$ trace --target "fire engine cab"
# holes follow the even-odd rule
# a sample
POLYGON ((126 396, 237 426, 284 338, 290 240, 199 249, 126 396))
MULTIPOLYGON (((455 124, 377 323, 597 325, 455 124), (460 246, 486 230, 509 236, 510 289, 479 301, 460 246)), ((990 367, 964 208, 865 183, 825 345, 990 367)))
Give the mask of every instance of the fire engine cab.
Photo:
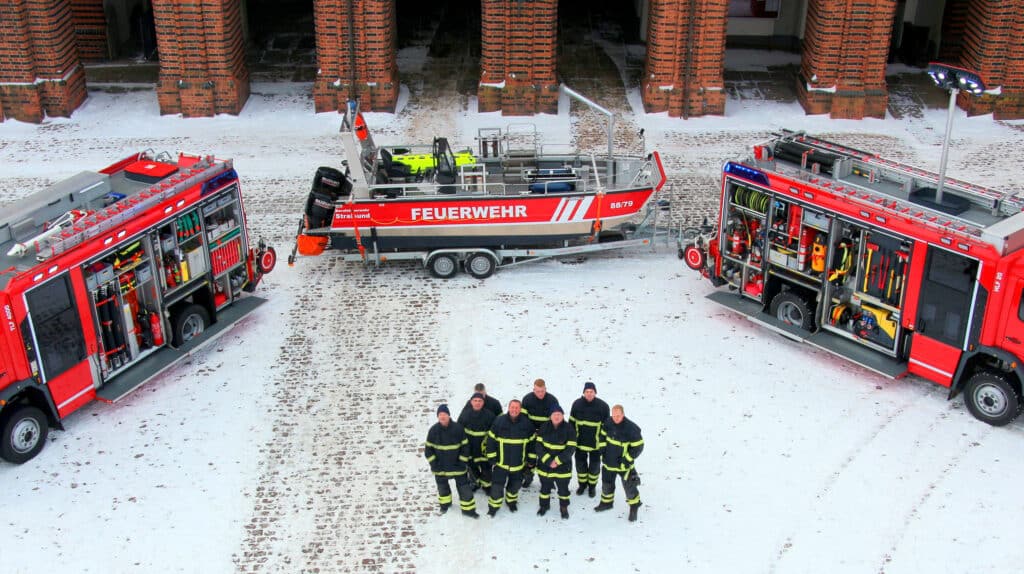
POLYGON ((0 303, 3 318, 0 346, 0 458, 19 464, 33 458, 43 447, 50 427, 62 428, 63 419, 92 400, 115 401, 184 358, 254 310, 264 300, 243 294, 252 291, 277 260, 272 247, 250 245, 237 175, 230 161, 182 154, 175 158, 143 151, 97 172, 83 172, 9 205, 0 216, 0 303))
POLYGON ((1024 346, 1024 197, 938 176, 870 153, 800 133, 786 131, 755 147, 753 157, 724 164, 717 225, 687 233, 679 255, 720 288, 708 297, 781 334, 826 350, 890 378, 913 373, 949 388, 949 399, 963 390, 968 409, 977 419, 998 426, 1010 423, 1021 410, 1024 346))

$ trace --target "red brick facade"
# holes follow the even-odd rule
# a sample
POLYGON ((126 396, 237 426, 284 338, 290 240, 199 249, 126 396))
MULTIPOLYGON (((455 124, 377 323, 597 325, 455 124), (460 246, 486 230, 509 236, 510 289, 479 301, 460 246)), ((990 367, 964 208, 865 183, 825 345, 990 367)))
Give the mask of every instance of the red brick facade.
POLYGON ((317 112, 342 109, 349 99, 359 98, 361 110, 394 112, 399 91, 397 64, 396 16, 394 0, 314 0, 314 10, 318 74, 314 86, 314 104, 317 112))
POLYGON ((831 118, 861 119, 865 117, 884 118, 888 101, 885 73, 896 4, 895 0, 808 0, 801 71, 798 81, 798 98, 808 114, 830 114, 831 118))
POLYGON ((642 86, 642 99, 647 112, 668 112, 669 116, 685 118, 713 114, 724 114, 725 103, 724 80, 724 61, 728 0, 651 0, 648 31, 648 50, 642 86))
POLYGON ((156 24, 161 66, 157 88, 157 95, 162 115, 180 113, 186 117, 211 116, 218 113, 239 114, 249 94, 249 76, 244 60, 244 47, 240 15, 240 0, 153 0, 153 11, 156 24))
POLYGON ((0 116, 31 122, 40 122, 46 116, 68 116, 84 101, 86 94, 84 70, 79 62, 70 7, 67 3, 42 0, 6 0, 0 4, 0 109, 0 116))
POLYGON ((556 72, 557 40, 557 0, 534 0, 528 3, 517 0, 482 0, 481 60, 480 81, 478 89, 478 109, 482 112, 501 110, 503 115, 530 115, 538 113, 557 113, 559 83, 556 72))
POLYGON ((84 62, 92 62, 104 60, 108 57, 107 32, 106 18, 104 13, 103 0, 70 0, 70 3, 78 48, 79 58, 84 62))
POLYGON ((979 73, 989 89, 999 88, 1000 93, 995 95, 969 96, 961 93, 957 102, 972 115, 993 113, 996 119, 1024 119, 1024 33, 1024 0, 968 0, 962 43, 958 57, 952 62, 979 73))

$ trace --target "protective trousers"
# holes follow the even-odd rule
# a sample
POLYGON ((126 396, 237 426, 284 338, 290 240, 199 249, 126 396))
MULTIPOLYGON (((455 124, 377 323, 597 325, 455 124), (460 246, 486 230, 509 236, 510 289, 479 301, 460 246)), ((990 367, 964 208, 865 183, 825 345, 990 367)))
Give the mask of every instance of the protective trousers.
POLYGON ((614 500, 615 484, 617 476, 622 482, 627 504, 631 506, 637 505, 641 502, 637 484, 626 481, 627 471, 612 471, 605 468, 602 471, 602 487, 601 504, 612 504, 614 500))
POLYGON ((574 454, 576 471, 580 485, 597 485, 600 476, 601 464, 601 454, 600 450, 584 451, 578 448, 574 454))
POLYGON ((478 485, 488 491, 491 487, 492 483, 492 477, 491 464, 485 457, 481 457, 480 460, 474 460, 469 463, 469 470, 471 475, 478 485))
POLYGON ((497 509, 501 507, 503 501, 510 503, 516 503, 518 500, 518 495, 522 481, 522 474, 521 469, 511 473, 508 469, 501 466, 495 465, 493 469, 492 478, 492 484, 488 503, 490 508, 497 509))
POLYGON ((453 477, 447 476, 435 475, 438 492, 438 501, 444 511, 452 504, 452 491, 450 487, 449 480, 454 478, 460 501, 460 507, 462 511, 470 511, 475 510, 475 501, 472 491, 471 483, 466 472, 453 477))
POLYGON ((539 503, 542 508, 550 508, 550 494, 553 488, 557 486, 557 493, 561 507, 567 507, 570 502, 570 493, 569 486, 570 478, 555 478, 543 476, 539 476, 540 484, 540 488, 539 503))

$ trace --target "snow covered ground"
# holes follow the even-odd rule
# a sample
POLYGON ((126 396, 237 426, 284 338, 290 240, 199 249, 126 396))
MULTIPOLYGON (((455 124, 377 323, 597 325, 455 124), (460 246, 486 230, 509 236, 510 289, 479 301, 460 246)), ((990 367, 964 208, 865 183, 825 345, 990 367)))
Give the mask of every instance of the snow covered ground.
MULTIPOLYGON (((115 405, 92 405, 71 416, 38 457, 23 466, 0 465, 4 504, 0 525, 4 572, 204 572, 583 571, 785 573, 822 572, 1019 572, 1024 556, 1017 534, 1020 525, 1023 424, 995 430, 972 419, 959 399, 947 403, 944 390, 916 377, 893 382, 758 328, 705 300, 712 287, 681 266, 671 245, 654 249, 508 268, 482 283, 465 276, 440 282, 409 263, 372 270, 323 257, 279 267, 260 288, 270 302, 204 352, 115 405), (435 490, 420 448, 439 401, 460 407, 478 381, 504 402, 525 395, 537 376, 568 406, 589 379, 608 403, 620 403, 644 431, 640 521, 629 525, 621 492, 612 513, 594 514, 595 499, 573 497, 570 521, 535 517, 537 486, 524 492, 520 512, 474 521, 435 513, 435 490)), ((233 158, 242 179, 251 230, 286 253, 315 167, 338 162, 337 114, 313 114, 308 84, 257 84, 241 116, 186 120, 159 116, 153 92, 94 93, 74 117, 30 125, 10 121, 0 124, 0 200, 6 202, 83 169, 97 169, 141 148, 195 151, 233 158)), ((646 149, 660 149, 672 171, 674 218, 692 220, 714 202, 718 166, 780 127, 805 129, 934 169, 945 117, 944 110, 924 110, 903 120, 835 121, 803 114, 799 106, 731 96, 725 116, 685 121, 642 113, 635 90, 619 105, 621 125, 646 128, 646 149)), ((1022 127, 958 113, 950 175, 1020 192, 1022 127)), ((469 145, 478 126, 517 120, 475 113, 475 101, 456 95, 439 99, 405 91, 399 114, 371 114, 367 119, 382 143, 429 139, 435 133, 469 145)), ((563 101, 562 114, 533 119, 552 141, 580 140, 594 117, 563 101)), ((576 141, 601 150, 603 139, 576 141)))

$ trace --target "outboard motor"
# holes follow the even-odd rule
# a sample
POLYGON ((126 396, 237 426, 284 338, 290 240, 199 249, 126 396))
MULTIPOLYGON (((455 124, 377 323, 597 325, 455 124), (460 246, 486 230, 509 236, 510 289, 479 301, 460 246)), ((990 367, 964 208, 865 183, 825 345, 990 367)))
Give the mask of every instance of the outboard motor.
POLYGON ((333 216, 335 202, 340 198, 348 196, 352 190, 352 183, 342 171, 329 167, 319 167, 315 173, 310 194, 307 200, 304 212, 307 218, 307 228, 317 228, 329 226, 333 216))

